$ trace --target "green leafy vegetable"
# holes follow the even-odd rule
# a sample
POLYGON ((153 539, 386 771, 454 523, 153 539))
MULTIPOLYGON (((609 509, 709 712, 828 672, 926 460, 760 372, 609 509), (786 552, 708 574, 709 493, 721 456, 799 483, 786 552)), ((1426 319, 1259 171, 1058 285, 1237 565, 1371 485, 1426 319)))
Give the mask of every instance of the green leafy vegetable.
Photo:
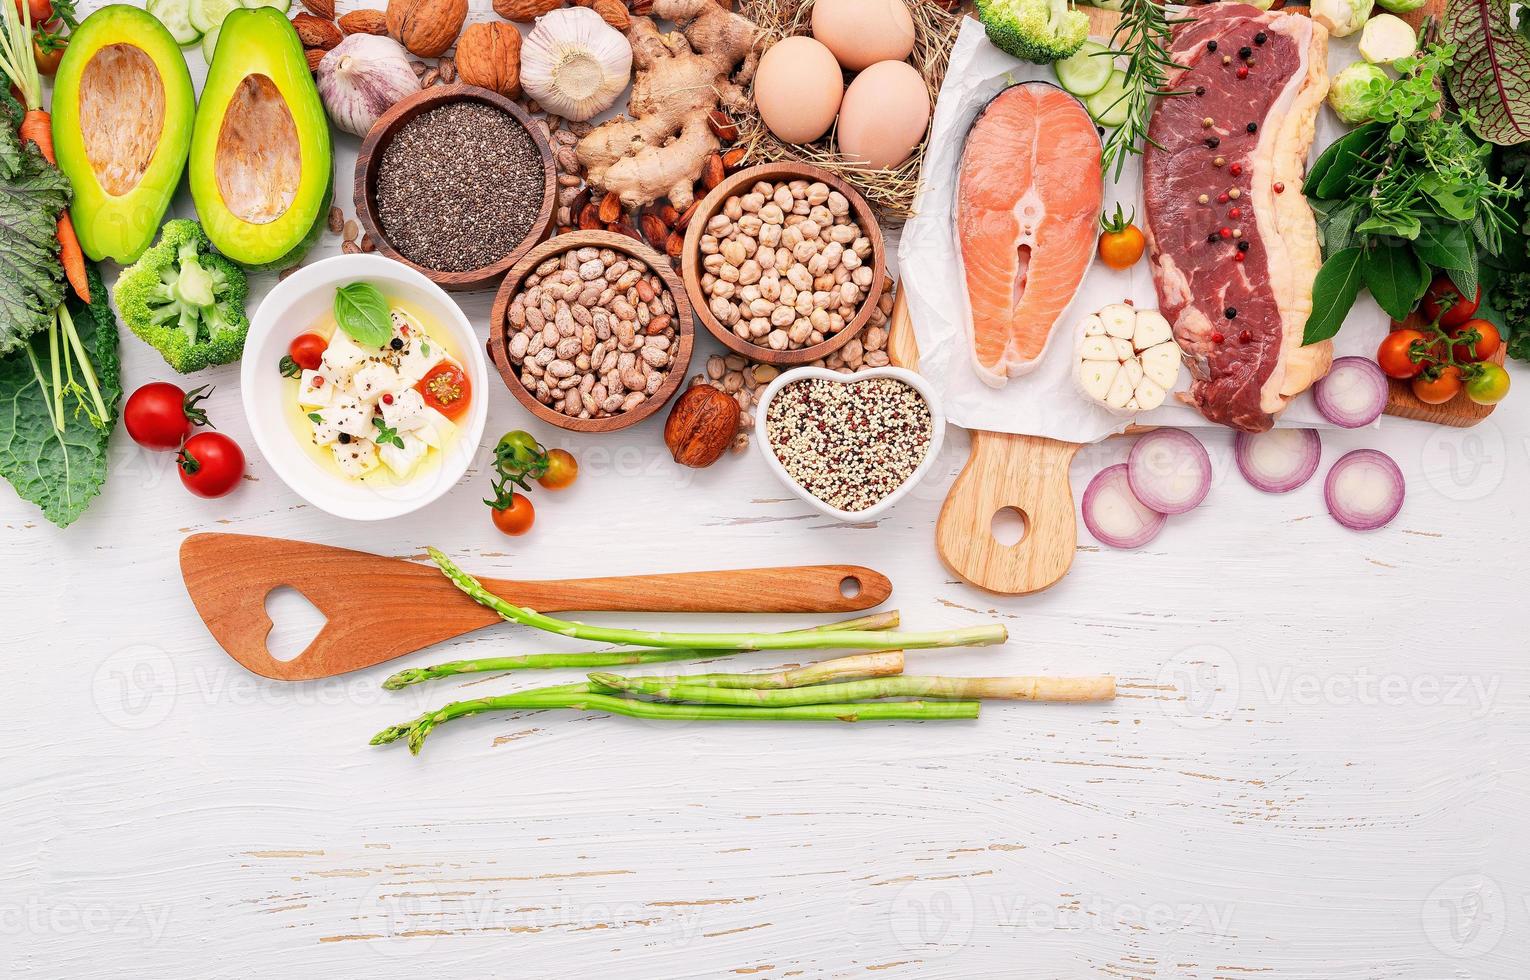
POLYGON ((1366 287, 1383 310, 1395 320, 1404 320, 1422 297, 1432 278, 1429 270, 1411 248, 1404 244, 1379 244, 1363 252, 1362 271, 1366 287))
POLYGON ((334 312, 337 324, 360 346, 370 349, 380 348, 392 339, 392 324, 389 306, 381 291, 369 283, 357 282, 338 288, 335 295, 334 312))
MULTIPOLYGON (((1447 9, 1444 25, 1444 39, 1462 53, 1449 80, 1449 89, 1475 132, 1481 139, 1506 146, 1530 141, 1530 40, 1511 26, 1509 0, 1452 0, 1447 9)), ((1528 22, 1522 15, 1520 23, 1522 31, 1528 22)))
POLYGON ((1346 314, 1358 295, 1363 279, 1361 268, 1364 252, 1360 247, 1352 246, 1330 254, 1315 278, 1313 286, 1313 311, 1306 324, 1303 340, 1304 346, 1331 338, 1338 331, 1346 314))
POLYGON ((87 306, 70 293, 66 307, 109 416, 98 420, 81 405, 62 414, 62 431, 54 426, 54 398, 42 382, 39 368, 47 365, 52 331, 37 335, 19 349, 0 358, 0 474, 13 485, 19 496, 40 506, 46 519, 63 528, 80 516, 106 480, 108 441, 121 393, 116 321, 106 300, 107 293, 93 264, 86 267, 93 303, 87 306))
POLYGON ((65 292, 57 232, 58 215, 69 205, 70 184, 58 169, 49 164, 33 142, 22 145, 16 133, 22 110, 8 95, 0 93, 0 216, 0 355, 18 349, 28 339, 48 329, 65 292))

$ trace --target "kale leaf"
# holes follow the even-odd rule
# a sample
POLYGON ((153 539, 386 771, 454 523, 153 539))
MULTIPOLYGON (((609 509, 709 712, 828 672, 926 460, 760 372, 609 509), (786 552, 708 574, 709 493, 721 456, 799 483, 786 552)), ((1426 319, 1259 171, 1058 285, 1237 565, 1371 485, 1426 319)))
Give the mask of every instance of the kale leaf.
POLYGON ((46 329, 65 291, 57 234, 58 215, 69 205, 70 184, 61 172, 47 162, 34 143, 21 144, 16 132, 21 108, 7 95, 0 99, 0 355, 17 349, 29 338, 46 329))

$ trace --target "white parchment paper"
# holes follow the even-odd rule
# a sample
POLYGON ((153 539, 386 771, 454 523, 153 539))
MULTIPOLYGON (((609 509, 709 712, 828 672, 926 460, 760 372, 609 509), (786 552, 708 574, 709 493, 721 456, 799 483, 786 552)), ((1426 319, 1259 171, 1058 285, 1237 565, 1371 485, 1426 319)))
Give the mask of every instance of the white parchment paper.
MULTIPOLYGON (((1077 442, 1094 442, 1132 424, 1211 426, 1196 410, 1179 402, 1172 394, 1162 407, 1129 419, 1114 415, 1080 395, 1074 380, 1074 341, 1080 318, 1110 303, 1130 300, 1142 308, 1156 308, 1157 299, 1146 259, 1126 271, 1115 271, 1096 261, 1057 326, 1038 367, 999 390, 985 385, 973 370, 967 339, 968 303, 955 236, 953 213, 957 170, 967 130, 983 106, 1007 86, 1030 80, 1056 81, 1052 69, 1016 60, 989 44, 980 23, 969 18, 958 36, 933 118, 916 216, 904 226, 898 254, 900 289, 906 293, 920 352, 920 371, 940 393, 949 421, 967 428, 1042 436, 1077 442)), ((1367 295, 1363 293, 1335 342, 1335 356, 1373 354, 1388 319, 1367 295)), ((1113 212, 1116 202, 1135 209, 1142 224, 1140 161, 1129 158, 1117 183, 1106 177, 1105 209, 1113 212)), ((1278 420, 1282 426, 1327 427, 1308 392, 1297 398, 1278 420)), ((1313 156, 1344 131, 1325 109, 1320 115, 1313 156)), ((1331 41, 1331 66, 1334 71, 1357 58, 1349 38, 1331 41)), ((1189 370, 1182 367, 1176 391, 1189 390, 1189 370)))

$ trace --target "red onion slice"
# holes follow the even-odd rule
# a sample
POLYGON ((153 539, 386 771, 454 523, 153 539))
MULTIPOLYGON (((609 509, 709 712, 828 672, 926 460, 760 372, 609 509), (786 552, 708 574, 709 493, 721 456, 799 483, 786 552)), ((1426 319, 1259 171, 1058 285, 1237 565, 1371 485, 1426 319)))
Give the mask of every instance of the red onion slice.
POLYGON ((1321 457, 1321 440, 1315 429, 1274 428, 1261 433, 1238 432, 1235 438, 1235 459, 1239 470, 1251 486, 1266 493, 1286 493, 1304 485, 1316 471, 1321 457))
POLYGON ((1325 480, 1324 495, 1329 512, 1337 522, 1348 528, 1360 531, 1372 530, 1385 526, 1399 513, 1405 499, 1405 481, 1398 465, 1387 454, 1371 449, 1359 449, 1347 453, 1333 464, 1325 480))
POLYGON ((1084 523, 1091 534, 1101 543, 1111 547, 1129 549, 1141 547, 1155 538, 1166 522, 1167 515, 1148 508, 1133 494, 1128 478, 1126 464, 1115 464, 1100 471, 1090 482, 1085 491, 1081 507, 1084 523))
POLYGON ((1389 385, 1387 378, 1377 363, 1365 357, 1349 356, 1334 360, 1328 374, 1317 382, 1314 388, 1315 402, 1322 415, 1335 425, 1347 428, 1355 428, 1370 425, 1381 415, 1387 404, 1389 385))
POLYGON ((1126 465, 1129 484, 1133 494, 1145 507, 1162 514, 1182 514, 1195 508, 1204 500, 1211 486, 1212 468, 1208 453, 1200 441, 1185 430, 1166 428, 1152 431, 1139 438, 1130 451, 1126 465))

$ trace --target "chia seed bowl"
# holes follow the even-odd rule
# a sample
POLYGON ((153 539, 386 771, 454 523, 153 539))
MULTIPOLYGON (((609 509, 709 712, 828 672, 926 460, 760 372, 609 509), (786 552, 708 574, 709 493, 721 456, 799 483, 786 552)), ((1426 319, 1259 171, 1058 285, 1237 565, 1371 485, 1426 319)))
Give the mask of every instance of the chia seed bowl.
POLYGON ((947 419, 932 389, 918 373, 895 367, 873 368, 847 375, 815 366, 786 370, 765 389, 756 409, 755 441, 769 466, 784 485, 825 515, 844 523, 875 520, 898 503, 927 475, 940 451, 947 419), (895 382, 907 391, 886 383, 866 390, 866 399, 856 399, 854 385, 881 380, 895 382), (794 386, 806 382, 813 386, 796 404, 788 404, 794 386), (863 420, 847 413, 860 400, 873 408, 863 420), (858 463, 866 464, 866 472, 840 473, 843 468, 854 469, 858 463), (881 493, 873 487, 877 481, 894 484, 881 493), (821 497, 802 482, 816 483, 821 497), (873 486, 869 501, 862 505, 869 484, 873 486), (818 465, 833 460, 829 469, 818 465), (847 424, 862 431, 846 431, 847 424))
POLYGON ((395 104, 379 119, 362 142, 355 170, 354 200, 359 220, 381 255, 410 266, 447 290, 474 290, 492 285, 548 235, 554 222, 556 173, 551 144, 521 107, 493 91, 456 83, 428 88, 395 104))

